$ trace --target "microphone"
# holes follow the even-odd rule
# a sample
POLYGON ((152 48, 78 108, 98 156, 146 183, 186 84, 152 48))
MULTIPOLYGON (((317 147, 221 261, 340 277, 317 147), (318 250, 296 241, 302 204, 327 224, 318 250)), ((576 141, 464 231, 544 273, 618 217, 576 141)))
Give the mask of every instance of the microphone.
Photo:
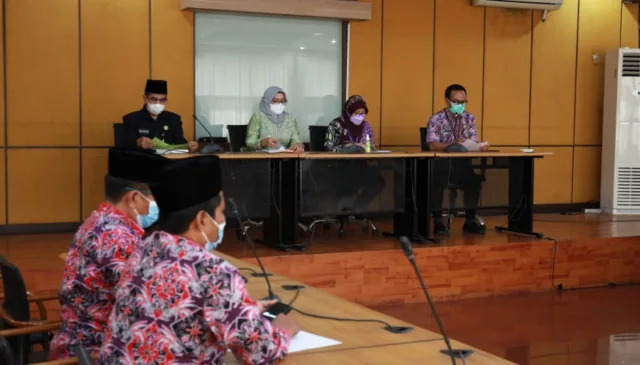
MULTIPOLYGON (((256 245, 248 234, 246 236, 250 248, 260 267, 262 274, 254 275, 256 277, 264 277, 267 285, 268 291, 268 296, 262 299, 265 300, 276 300, 280 303, 280 298, 273 292, 269 278, 271 274, 266 272, 261 260, 256 250, 256 245)), ((238 208, 233 198, 229 197, 227 199, 231 205, 232 213, 241 227, 242 224, 238 208)))
POLYGON ((209 136, 209 143, 202 148, 200 152, 204 154, 210 153, 214 153, 223 152, 223 149, 219 146, 217 144, 213 143, 213 136, 205 125, 205 124, 200 121, 198 117, 194 114, 192 115, 195 121, 201 126, 202 126, 209 136))
POLYGON ((408 259, 412 266, 418 279, 424 293, 430 306, 431 311, 436 321, 447 347, 447 350, 442 350, 441 352, 450 356, 453 365, 456 365, 455 357, 460 357, 463 359, 470 354, 470 350, 454 350, 451 346, 450 340, 446 333, 443 325, 438 314, 433 301, 424 282, 416 263, 412 246, 409 240, 405 235, 399 238, 404 254, 408 259))

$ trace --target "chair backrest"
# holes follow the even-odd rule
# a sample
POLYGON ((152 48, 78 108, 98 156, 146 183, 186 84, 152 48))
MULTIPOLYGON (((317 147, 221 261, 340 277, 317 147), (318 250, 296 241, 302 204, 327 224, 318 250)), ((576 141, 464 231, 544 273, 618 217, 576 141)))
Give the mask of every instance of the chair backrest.
POLYGON ((425 127, 421 127, 420 130, 420 142, 421 150, 424 151, 429 151, 429 146, 426 141, 427 133, 427 128, 425 127))
MULTIPOLYGON (((15 320, 22 321, 30 321, 30 316, 29 305, 27 295, 26 287, 20 272, 18 268, 7 260, 4 256, 0 255, 0 273, 2 277, 4 296, 2 304, 3 309, 15 320)), ((8 343, 12 350, 13 354, 21 363, 27 358, 29 349, 27 342, 28 336, 16 336, 7 340, 8 343)), ((1 321, 0 328, 7 329, 15 328, 5 321, 1 321)))
POLYGON ((309 126, 310 140, 310 151, 317 152, 322 151, 326 151, 325 146, 325 142, 326 134, 329 126, 320 126, 314 125, 316 126, 309 126))
POLYGON ((114 146, 117 147, 121 148, 126 147, 126 140, 125 129, 124 124, 120 123, 113 123, 113 130, 114 146))
POLYGON ((229 141, 231 152, 240 152, 244 146, 246 148, 246 142, 248 125, 227 125, 227 129, 229 133, 229 141))
POLYGON ((0 337, 0 363, 10 365, 19 365, 13 353, 12 347, 10 345, 7 339, 3 337, 0 337))

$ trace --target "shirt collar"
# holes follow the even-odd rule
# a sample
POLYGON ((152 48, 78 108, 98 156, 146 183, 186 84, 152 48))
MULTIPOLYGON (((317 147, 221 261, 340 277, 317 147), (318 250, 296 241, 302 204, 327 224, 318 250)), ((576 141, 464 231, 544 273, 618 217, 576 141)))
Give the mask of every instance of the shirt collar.
POLYGON ((140 237, 142 237, 144 233, 144 229, 141 228, 138 224, 127 215, 123 212, 114 206, 106 202, 104 202, 99 205, 98 212, 101 215, 110 215, 115 216, 121 220, 124 224, 124 225, 128 227, 132 230, 140 237))

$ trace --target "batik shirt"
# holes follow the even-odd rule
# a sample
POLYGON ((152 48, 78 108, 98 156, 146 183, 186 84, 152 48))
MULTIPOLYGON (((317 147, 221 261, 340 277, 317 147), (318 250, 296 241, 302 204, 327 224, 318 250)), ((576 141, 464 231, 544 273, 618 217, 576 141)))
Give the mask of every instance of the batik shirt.
POLYGON ((142 241, 131 256, 130 265, 118 286, 114 308, 110 318, 109 332, 101 349, 98 364, 223 364, 226 349, 232 350, 236 356, 246 364, 272 364, 281 359, 288 351, 289 337, 284 331, 274 328, 261 314, 257 303, 249 297, 240 274, 234 267, 197 244, 181 237, 158 231, 142 241))
POLYGON ((449 144, 455 142, 459 139, 469 139, 478 143, 475 118, 471 113, 464 112, 456 118, 447 109, 443 109, 431 117, 427 125, 427 132, 426 143, 432 143, 436 142, 449 144))
POLYGON ((247 128, 246 146, 250 149, 255 150, 261 150, 260 141, 265 138, 276 138, 282 146, 286 148, 290 148, 294 145, 298 144, 302 142, 299 132, 299 128, 297 120, 290 113, 285 113, 284 117, 281 123, 276 124, 271 121, 268 116, 261 112, 257 112, 252 115, 247 128))
POLYGON ((80 227, 74 237, 66 259, 61 289, 59 294, 61 326, 60 330, 51 341, 49 359, 60 359, 74 356, 73 346, 80 344, 87 349, 97 353, 103 341, 107 327, 107 321, 113 305, 116 284, 128 261, 134 247, 140 240, 145 231, 121 211, 109 204, 103 202, 80 227))
POLYGON ((328 126, 324 146, 327 151, 337 152, 341 151, 346 146, 340 141, 348 140, 352 143, 358 143, 365 144, 367 134, 369 137, 370 143, 373 148, 378 148, 375 144, 374 132, 371 126, 367 121, 363 121, 362 128, 362 134, 358 136, 351 136, 348 130, 342 126, 343 121, 342 116, 333 120, 328 126))

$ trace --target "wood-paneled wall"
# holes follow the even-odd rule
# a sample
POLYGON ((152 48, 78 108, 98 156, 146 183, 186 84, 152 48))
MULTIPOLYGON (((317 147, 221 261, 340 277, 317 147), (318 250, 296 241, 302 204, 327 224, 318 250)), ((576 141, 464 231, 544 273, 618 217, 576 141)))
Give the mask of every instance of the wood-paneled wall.
POLYGON ((579 203, 599 200, 604 57, 606 51, 622 47, 638 47, 638 5, 626 5, 617 0, 565 0, 560 10, 550 12, 545 22, 541 22, 542 11, 473 7, 470 0, 367 0, 373 3, 374 19, 370 22, 352 25, 349 79, 349 93, 361 93, 368 101, 371 113, 369 117, 377 133, 378 142, 394 150, 415 149, 419 144, 418 127, 425 126, 430 114, 444 107, 444 90, 448 84, 457 83, 465 85, 468 91, 468 110, 475 114, 481 138, 502 150, 507 150, 530 146, 537 149, 554 152, 554 156, 537 162, 535 201, 540 204, 579 203), (593 54, 599 55, 599 62, 593 63, 593 54))
MULTIPOLYGON (((443 106, 443 91, 447 84, 462 83, 469 89, 469 110, 476 114, 482 138, 504 149, 529 146, 554 152, 554 156, 538 163, 536 199, 538 203, 584 202, 598 199, 599 181, 603 62, 593 64, 592 55, 622 46, 638 47, 637 5, 622 5, 619 0, 567 0, 560 11, 550 13, 546 23, 540 23, 541 12, 471 7, 470 0, 362 0, 372 3, 372 20, 350 24, 349 92, 362 94, 370 104, 369 118, 381 143, 395 149, 415 150, 418 145, 417 127, 424 126, 430 114, 443 106)), ((107 147, 112 144, 112 124, 128 112, 141 107, 144 82, 149 77, 169 80, 169 109, 182 115, 186 137, 193 138, 194 73, 193 12, 179 10, 179 0, 3 0, 0 57, 0 128, 0 224, 80 222, 102 199, 107 147)))
POLYGON ((6 68, 0 77, 0 107, 0 224, 56 223, 81 221, 103 198, 103 182, 107 167, 107 149, 113 142, 112 123, 120 121, 123 114, 142 108, 144 83, 148 77, 167 79, 169 83, 169 109, 183 116, 185 135, 192 139, 194 130, 191 116, 194 102, 193 45, 193 12, 179 10, 179 0, 3 0, 4 24, 0 28, 6 42, 0 49, 0 69, 6 68))

